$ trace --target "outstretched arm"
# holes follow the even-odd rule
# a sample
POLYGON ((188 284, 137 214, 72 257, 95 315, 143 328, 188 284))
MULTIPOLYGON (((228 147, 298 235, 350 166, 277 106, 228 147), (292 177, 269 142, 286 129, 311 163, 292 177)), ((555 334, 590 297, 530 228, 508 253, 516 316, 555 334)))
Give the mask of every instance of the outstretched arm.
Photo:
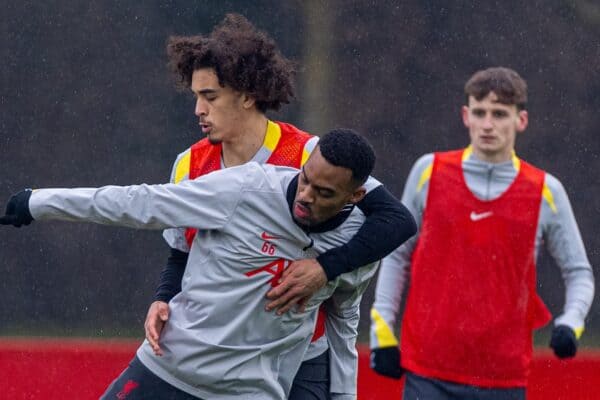
POLYGON ((26 189, 12 196, 7 203, 5 211, 5 215, 0 217, 0 225, 12 225, 18 228, 24 225, 29 225, 33 220, 29 207, 29 201, 32 193, 32 189, 26 189))
POLYGON ((154 229, 190 226, 203 229, 220 229, 227 224, 231 215, 235 210, 244 188, 254 177, 260 180, 262 176, 249 167, 243 169, 219 171, 181 184, 117 186, 107 186, 99 188, 41 189, 30 192, 20 192, 9 200, 6 210, 6 214, 0 221, 5 224, 17 225, 27 212, 34 220, 57 220, 90 222, 135 228, 154 229), (28 201, 23 202, 24 194, 29 194, 28 201))

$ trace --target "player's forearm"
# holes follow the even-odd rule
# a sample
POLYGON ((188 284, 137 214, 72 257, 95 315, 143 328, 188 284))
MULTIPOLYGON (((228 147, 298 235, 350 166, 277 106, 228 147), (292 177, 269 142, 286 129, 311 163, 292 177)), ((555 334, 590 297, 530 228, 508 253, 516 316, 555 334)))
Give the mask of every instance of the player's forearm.
MULTIPOLYGON (((332 398, 341 399, 356 397, 357 387, 358 354, 356 348, 360 315, 360 305, 362 296, 368 287, 372 275, 366 274, 358 281, 353 280, 349 274, 340 277, 337 288, 331 297, 325 304, 326 309, 325 330, 330 350, 330 389, 332 393, 332 398)), ((376 271, 374 267, 370 270, 374 275, 376 271)), ((359 275, 359 271, 355 271, 353 275, 359 275)))
POLYGON ((410 259, 412 251, 416 242, 417 238, 415 237, 383 259, 379 270, 379 274, 375 292, 374 307, 378 309, 388 323, 395 324, 395 319, 400 307, 401 299, 407 283, 410 264, 410 259))
POLYGON ((167 215, 161 215, 152 204, 151 198, 152 192, 147 185, 125 187, 109 186, 98 188, 52 189, 35 190, 32 195, 29 204, 31 214, 35 220, 47 220, 84 221, 101 224, 150 229, 161 229, 174 226, 174 222, 167 215), (156 212, 151 212, 152 208, 156 212))
POLYGON ((107 186, 99 188, 53 189, 42 189, 34 191, 29 202, 30 211, 35 220, 45 220, 86 221, 100 224, 121 226, 142 229, 159 229, 189 226, 204 229, 217 229, 225 225, 240 196, 240 188, 234 185, 233 189, 222 190, 217 187, 215 178, 178 184, 118 186, 107 186))
POLYGON ((396 345, 397 341, 395 333, 396 325, 396 318, 398 314, 402 297, 408 277, 408 270, 410 266, 410 256, 417 238, 414 237, 393 252, 383 260, 380 267, 378 279, 375 291, 375 297, 371 313, 370 348, 388 347, 396 345))
POLYGON ((563 277, 565 281, 565 289, 566 293, 563 314, 558 317, 555 321, 555 325, 566 325, 575 330, 583 328, 585 319, 590 309, 595 290, 594 283, 594 277, 590 267, 586 265, 579 268, 575 267, 569 268, 567 272, 563 273, 563 277))
POLYGON ((181 284, 188 258, 188 253, 183 252, 176 249, 171 248, 167 262, 160 276, 160 280, 154 296, 154 301, 163 301, 168 303, 173 297, 181 291, 181 284))
POLYGON ((328 312, 326 320, 326 333, 329 344, 330 356, 330 390, 332 393, 332 398, 351 398, 356 395, 357 390, 358 362, 358 354, 356 348, 356 344, 358 332, 359 314, 357 306, 353 313, 348 309, 344 310, 346 315, 335 315, 328 312))
POLYGON ((583 328, 585 318, 589 311, 594 295, 594 276, 572 208, 566 192, 561 183, 551 175, 547 174, 546 181, 554 202, 554 207, 550 206, 548 201, 544 200, 542 204, 540 223, 544 230, 544 237, 547 248, 559 267, 565 284, 565 305, 562 313, 555 321, 556 325, 566 325, 577 331, 583 328))
POLYGON ((416 224, 412 215, 404 205, 382 186, 379 187, 368 193, 359 205, 360 209, 366 216, 366 220, 353 238, 344 246, 330 250, 320 255, 317 259, 324 268, 329 281, 343 273, 348 272, 381 259, 416 233, 416 224))

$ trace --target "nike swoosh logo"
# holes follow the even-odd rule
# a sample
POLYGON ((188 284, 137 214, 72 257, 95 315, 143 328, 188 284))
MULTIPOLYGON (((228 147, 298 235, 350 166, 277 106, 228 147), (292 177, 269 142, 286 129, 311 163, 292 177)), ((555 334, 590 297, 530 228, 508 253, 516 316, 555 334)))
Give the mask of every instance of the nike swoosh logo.
POLYGON ((276 236, 269 235, 267 232, 262 232, 261 237, 262 239, 267 240, 273 240, 280 239, 276 236))
POLYGON ((480 213, 475 213, 473 210, 470 215, 470 219, 473 221, 478 221, 489 217, 493 215, 493 212, 489 211, 480 213))

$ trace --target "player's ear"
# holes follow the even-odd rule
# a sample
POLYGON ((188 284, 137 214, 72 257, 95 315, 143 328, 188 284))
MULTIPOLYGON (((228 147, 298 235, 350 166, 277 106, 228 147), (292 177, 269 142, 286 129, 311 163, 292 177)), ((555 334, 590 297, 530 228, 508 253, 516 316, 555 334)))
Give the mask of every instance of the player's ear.
POLYGON ((518 118, 516 131, 519 132, 524 132, 528 125, 528 112, 525 110, 521 110, 519 111, 518 112, 518 118))
POLYGON ((461 109, 461 115, 463 123, 466 128, 469 128, 470 124, 469 119, 469 107, 466 105, 464 105, 461 109))
POLYGON ((242 105, 245 109, 249 109, 255 106, 256 102, 255 98, 246 93, 242 93, 242 105))
POLYGON ((366 190, 364 186, 360 186, 353 192, 349 201, 353 204, 355 204, 359 202, 364 198, 366 194, 366 190))

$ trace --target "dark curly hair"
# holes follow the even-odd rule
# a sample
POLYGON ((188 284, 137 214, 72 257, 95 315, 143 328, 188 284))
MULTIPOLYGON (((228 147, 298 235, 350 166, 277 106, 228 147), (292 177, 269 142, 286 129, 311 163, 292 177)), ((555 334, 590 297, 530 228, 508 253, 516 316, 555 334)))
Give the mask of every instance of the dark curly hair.
POLYGON ((493 67, 487 69, 478 71, 469 79, 464 88, 467 99, 467 105, 469 96, 473 96, 476 100, 480 100, 487 96, 490 92, 494 92, 498 98, 498 102, 508 105, 516 105, 519 110, 525 109, 527 101, 527 85, 524 79, 515 71, 511 69, 503 67, 493 67))
POLYGON ((333 165, 350 169, 352 172, 352 178, 358 186, 364 184, 374 168, 376 157, 374 150, 366 138, 365 138, 352 129, 339 128, 331 130, 327 133, 319 140, 318 145, 321 154, 329 163, 333 165))
POLYGON ((255 99, 257 107, 262 113, 270 109, 277 110, 281 107, 282 103, 287 104, 294 95, 293 78, 295 74, 295 64, 290 60, 285 58, 278 50, 274 41, 265 33, 256 29, 246 18, 238 14, 227 14, 223 21, 215 27, 209 36, 170 37, 167 44, 167 52, 169 59, 169 66, 178 78, 179 84, 184 88, 190 88, 193 71, 204 68, 214 68, 221 86, 228 86, 237 91, 246 93, 255 99))

